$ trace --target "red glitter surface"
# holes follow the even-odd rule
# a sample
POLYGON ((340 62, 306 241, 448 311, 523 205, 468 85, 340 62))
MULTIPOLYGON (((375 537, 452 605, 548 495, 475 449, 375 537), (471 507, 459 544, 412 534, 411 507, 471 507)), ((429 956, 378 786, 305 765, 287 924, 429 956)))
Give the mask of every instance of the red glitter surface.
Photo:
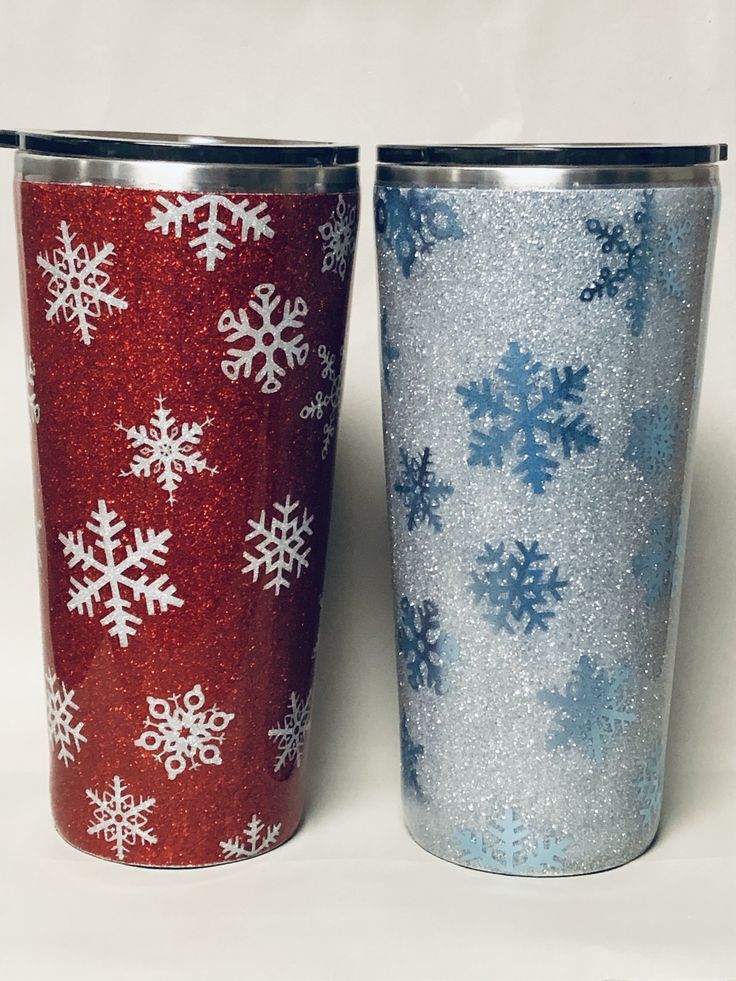
MULTIPOLYGON (((294 832, 302 814, 304 767, 292 763, 274 772, 279 750, 267 732, 286 717, 292 691, 305 700, 311 687, 329 517, 334 447, 322 458, 323 420, 301 418, 300 412, 326 384, 317 350, 321 344, 339 355, 344 339, 351 275, 322 270, 324 252, 319 230, 337 206, 338 194, 248 195, 251 204, 266 202, 275 236, 241 243, 230 228, 235 247, 210 272, 188 243, 199 233, 195 224, 185 225, 180 238, 145 228, 159 191, 107 187, 20 183, 18 197, 27 310, 28 351, 35 364, 35 391, 41 415, 35 430, 38 467, 38 515, 42 520, 42 593, 46 664, 75 696, 74 722, 83 721, 84 741, 67 766, 51 752, 51 792, 54 817, 60 833, 75 846, 108 859, 120 860, 112 841, 88 833, 95 809, 86 792, 104 793, 118 775, 136 800, 155 798, 145 817, 155 844, 136 837, 121 860, 133 864, 160 866, 206 865, 226 860, 219 844, 240 835, 255 813, 269 827, 280 823, 279 845, 294 832), (101 499, 128 525, 118 536, 124 545, 134 545, 134 530, 171 531, 164 565, 146 564, 150 581, 166 573, 184 605, 149 615, 142 599, 130 607, 142 621, 124 648, 102 623, 105 594, 89 616, 68 610, 70 578, 84 579, 82 566, 70 569, 59 536, 83 529, 87 546, 97 538, 86 526, 101 499), (303 297, 308 307, 302 332, 310 348, 305 364, 286 371, 279 392, 265 395, 253 376, 230 382, 220 367, 229 345, 217 325, 223 311, 247 309, 256 286, 271 283, 284 301, 303 297), (66 221, 81 245, 114 244, 108 288, 127 300, 126 310, 100 310, 91 344, 83 344, 71 321, 45 319, 51 295, 36 258, 57 248, 60 223, 66 221), (189 691, 200 684, 207 703, 235 716, 222 734, 221 764, 190 766, 170 780, 162 759, 134 744, 146 727, 149 696, 166 698, 189 691), (242 572, 249 522, 289 495, 314 515, 307 568, 278 594, 242 572), (160 395, 178 425, 212 419, 196 447, 217 472, 184 473, 173 503, 154 477, 126 476, 134 452, 119 426, 148 426, 160 395)), ((357 203, 357 195, 345 194, 348 207, 357 203)))

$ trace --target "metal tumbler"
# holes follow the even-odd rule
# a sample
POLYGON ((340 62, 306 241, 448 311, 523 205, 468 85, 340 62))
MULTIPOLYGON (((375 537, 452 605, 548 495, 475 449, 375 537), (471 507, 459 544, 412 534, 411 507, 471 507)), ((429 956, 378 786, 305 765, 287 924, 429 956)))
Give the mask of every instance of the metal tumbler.
POLYGON ((28 394, 34 436, 53 814, 60 834, 79 849, 113 861, 162 867, 202 866, 253 857, 285 842, 299 825, 304 797, 304 760, 328 525, 343 354, 357 216, 357 149, 329 145, 105 133, 16 134, 17 210, 26 316, 28 394))
POLYGON ((689 487, 688 455, 696 408, 718 205, 717 161, 725 158, 725 146, 534 146, 380 147, 375 204, 380 293, 386 471, 393 549, 403 782, 407 826, 418 843, 439 857, 473 868, 518 875, 569 875, 607 869, 637 857, 653 840, 659 821, 689 487))

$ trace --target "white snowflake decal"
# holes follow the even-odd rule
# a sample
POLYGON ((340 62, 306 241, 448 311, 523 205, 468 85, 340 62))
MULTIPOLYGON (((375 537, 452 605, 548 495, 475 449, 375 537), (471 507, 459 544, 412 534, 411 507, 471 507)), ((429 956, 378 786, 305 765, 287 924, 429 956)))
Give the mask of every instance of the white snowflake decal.
POLYGON ((226 857, 230 859, 251 858, 273 847, 279 836, 281 828, 281 823, 266 827, 257 815, 254 814, 244 830, 242 842, 239 836, 220 843, 220 847, 226 857))
POLYGON ((28 388, 28 401, 30 417, 33 424, 37 425, 40 421, 40 409, 35 392, 35 381, 36 369, 35 364, 30 354, 27 358, 26 373, 28 388))
POLYGON ((225 310, 218 323, 218 330, 225 335, 226 343, 243 341, 243 347, 232 347, 227 350, 228 357, 221 362, 222 371, 233 383, 240 377, 241 371, 245 378, 250 378, 256 362, 261 363, 254 379, 264 394, 273 394, 279 390, 287 370, 304 365, 309 351, 309 344, 300 332, 289 338, 286 332, 293 333, 304 328, 303 319, 309 311, 304 298, 298 297, 293 301, 286 300, 279 320, 274 320, 274 313, 281 302, 281 295, 275 295, 276 287, 272 284, 261 284, 254 289, 254 298, 247 304, 260 320, 260 326, 252 326, 246 309, 240 308, 237 315, 231 310, 225 310))
POLYGON ((107 291, 110 277, 103 267, 111 266, 115 250, 113 244, 93 245, 94 254, 90 256, 88 247, 83 244, 75 245, 76 234, 71 231, 67 222, 62 221, 57 239, 61 245, 49 257, 48 253, 37 255, 37 262, 48 280, 47 287, 51 297, 47 304, 46 319, 58 321, 61 314, 67 323, 75 323, 74 333, 78 333, 83 343, 89 345, 97 328, 93 321, 100 316, 103 306, 111 313, 117 310, 125 310, 128 305, 126 300, 118 295, 118 290, 107 291))
POLYGON ((46 686, 47 715, 50 747, 57 754, 57 759, 67 766, 76 759, 74 754, 80 752, 81 743, 88 741, 81 731, 84 726, 83 722, 74 723, 74 712, 79 708, 74 701, 75 689, 67 690, 63 682, 57 688, 57 675, 49 668, 45 674, 46 686))
POLYGON ((335 270, 343 281, 345 276, 348 260, 354 252, 357 220, 357 209, 355 205, 348 207, 341 193, 336 206, 327 222, 319 227, 319 232, 323 242, 323 248, 324 254, 322 266, 322 272, 335 270))
POLYGON ((196 685, 184 695, 175 694, 168 698, 147 697, 149 716, 146 720, 144 730, 134 744, 156 754, 155 758, 164 763, 169 779, 173 780, 188 767, 195 769, 202 765, 221 765, 220 745, 224 740, 223 732, 234 718, 233 714, 223 712, 214 705, 208 709, 204 709, 205 697, 200 685, 196 685))
POLYGON ((322 458, 326 459, 329 452, 329 448, 336 432, 340 393, 340 385, 341 381, 339 371, 336 367, 336 358, 324 344, 318 348, 318 355, 323 365, 321 376, 327 383, 325 391, 318 391, 312 401, 301 409, 300 415, 302 419, 316 418, 320 420, 326 415, 326 420, 323 426, 322 458))
POLYGON ((258 539, 254 544, 255 556, 246 550, 242 555, 249 563, 241 570, 245 574, 252 574, 254 583, 258 580, 261 570, 268 578, 263 588, 273 588, 277 597, 282 587, 289 588, 290 584, 289 575, 296 569, 296 578, 300 577, 302 569, 308 567, 308 558, 311 548, 305 545, 305 535, 312 535, 312 517, 305 506, 301 518, 295 514, 301 502, 293 501, 288 494, 285 503, 273 503, 273 509, 277 514, 270 519, 270 525, 266 520, 266 511, 262 509, 259 521, 249 520, 251 531, 246 535, 245 542, 258 539))
POLYGON ((274 765, 274 773, 291 763, 295 763, 296 767, 300 766, 304 750, 305 743, 311 724, 311 691, 306 699, 302 699, 295 691, 291 692, 288 710, 283 720, 276 726, 268 731, 269 738, 275 742, 279 754, 274 765))
POLYGON ((181 482, 183 473, 190 474, 206 472, 217 474, 217 467, 208 466, 207 461, 194 447, 198 445, 206 428, 214 421, 208 415, 202 423, 182 423, 180 427, 176 424, 176 420, 164 405, 165 399, 159 394, 158 405, 150 419, 150 429, 144 425, 129 427, 117 422, 116 428, 124 432, 132 449, 139 451, 132 458, 130 471, 121 471, 121 476, 150 477, 156 474, 156 481, 168 494, 169 502, 172 506, 176 500, 174 494, 181 482))
POLYGON ((174 202, 159 194, 156 200, 157 206, 152 207, 152 217, 145 227, 149 230, 159 230, 166 236, 172 229, 176 238, 181 238, 183 222, 195 223, 201 234, 191 240, 189 244, 198 258, 205 259, 207 271, 214 271, 217 262, 226 257, 227 253, 235 247, 235 243, 224 234, 229 226, 220 218, 221 214, 229 218, 230 227, 239 226, 241 242, 246 242, 251 232, 254 241, 258 241, 262 235, 268 238, 274 238, 274 231, 270 226, 271 217, 267 213, 267 206, 265 202, 251 206, 247 197, 238 203, 226 196, 218 194, 202 194, 190 200, 180 194, 174 202))
POLYGON ((91 824, 87 830, 88 834, 98 837, 103 836, 104 840, 112 844, 112 849, 118 860, 123 860, 127 852, 137 841, 148 844, 157 844, 157 838, 147 826, 148 821, 146 814, 151 811, 156 802, 155 798, 140 799, 136 802, 132 794, 126 794, 127 786, 117 774, 110 784, 111 790, 105 790, 100 797, 99 792, 86 789, 86 796, 95 807, 91 824))
POLYGON ((84 573, 91 569, 97 573, 96 579, 85 576, 82 584, 71 576, 67 608, 92 618, 94 614, 94 604, 102 601, 103 591, 109 596, 102 605, 110 611, 100 622, 104 626, 110 625, 109 634, 117 638, 121 647, 127 647, 129 637, 135 635, 142 620, 130 611, 131 602, 145 601, 148 615, 155 614, 157 605, 163 613, 171 606, 181 607, 184 601, 176 595, 176 589, 165 573, 150 583, 146 574, 135 576, 135 570, 144 570, 147 562, 163 567, 171 533, 168 529, 156 534, 151 528, 145 534, 138 528, 134 529, 135 545, 125 544, 125 555, 115 554, 122 543, 117 536, 127 525, 103 500, 99 500, 97 507, 91 514, 92 520, 86 523, 86 528, 97 536, 94 545, 84 545, 84 530, 59 535, 70 570, 80 563, 84 573), (101 550, 102 558, 96 557, 95 548, 101 550), (131 599, 125 597, 126 591, 130 592, 131 599))

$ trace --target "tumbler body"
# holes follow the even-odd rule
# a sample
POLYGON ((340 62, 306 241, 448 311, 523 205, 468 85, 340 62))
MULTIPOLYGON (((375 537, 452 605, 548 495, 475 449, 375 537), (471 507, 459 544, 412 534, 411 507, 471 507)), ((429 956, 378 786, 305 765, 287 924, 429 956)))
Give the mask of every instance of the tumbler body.
POLYGON ((507 166, 435 165, 431 159, 405 163, 390 149, 379 165, 375 201, 381 313, 386 474, 392 536, 405 814, 409 830, 419 844, 442 858, 474 868, 520 875, 576 874, 614 867, 640 855, 655 836, 659 819, 689 485, 688 452, 693 433, 718 199, 716 168, 712 163, 684 166, 523 166, 525 157, 507 166))
POLYGON ((303 804, 304 762, 329 515, 334 449, 357 208, 356 166, 331 162, 326 148, 300 153, 269 145, 148 142, 104 137, 73 140, 60 137, 17 153, 17 210, 26 305, 29 395, 37 462, 37 503, 50 746, 52 808, 58 830, 69 843, 101 857, 136 865, 198 866, 252 857, 286 841, 299 825, 303 804))

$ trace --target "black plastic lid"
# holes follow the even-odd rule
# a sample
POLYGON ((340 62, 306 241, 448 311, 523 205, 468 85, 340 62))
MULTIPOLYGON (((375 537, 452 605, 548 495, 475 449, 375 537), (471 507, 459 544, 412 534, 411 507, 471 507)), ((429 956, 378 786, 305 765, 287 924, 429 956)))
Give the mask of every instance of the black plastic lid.
POLYGON ((21 151, 54 156, 199 163, 245 164, 268 166, 295 166, 300 167, 354 164, 358 163, 358 148, 354 146, 337 146, 333 144, 268 140, 260 140, 156 134, 81 131, 77 132, 26 132, 0 131, 0 146, 17 146, 21 151))
POLYGON ((507 166, 652 167, 680 167, 712 163, 727 159, 727 148, 725 144, 703 145, 589 144, 548 145, 544 144, 494 145, 386 145, 377 147, 378 162, 383 163, 416 166, 470 166, 503 167, 507 166))

